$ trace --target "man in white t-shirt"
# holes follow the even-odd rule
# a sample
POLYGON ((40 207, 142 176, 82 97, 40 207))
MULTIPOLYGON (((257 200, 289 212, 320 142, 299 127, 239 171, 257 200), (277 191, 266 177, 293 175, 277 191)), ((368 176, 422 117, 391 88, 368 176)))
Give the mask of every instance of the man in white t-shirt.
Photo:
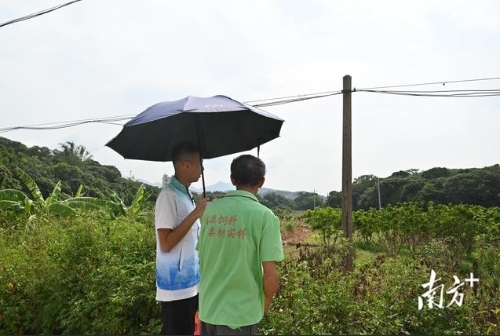
POLYGON ((195 314, 198 308, 198 284, 200 279, 198 254, 195 248, 197 243, 200 226, 199 220, 205 209, 208 199, 203 197, 196 206, 188 189, 191 184, 199 180, 202 170, 202 166, 198 146, 188 143, 182 143, 173 149, 173 161, 175 174, 161 191, 156 201, 155 216, 155 222, 157 243, 156 252, 156 283, 157 289, 156 300, 161 302, 162 317, 163 325, 161 335, 193 335, 195 326, 195 314))

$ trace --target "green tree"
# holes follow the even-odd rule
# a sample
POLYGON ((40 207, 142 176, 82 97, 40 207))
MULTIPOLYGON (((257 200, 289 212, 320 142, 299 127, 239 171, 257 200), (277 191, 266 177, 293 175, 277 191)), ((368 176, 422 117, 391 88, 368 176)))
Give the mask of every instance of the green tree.
POLYGON ((328 195, 325 202, 325 206, 328 206, 336 208, 341 208, 342 206, 342 193, 337 191, 331 191, 328 195))
POLYGON ((444 177, 448 177, 450 175, 450 171, 446 168, 442 167, 435 167, 421 173, 422 178, 428 179, 432 179, 444 177))
POLYGON ((417 193, 416 199, 423 201, 426 203, 431 202, 438 204, 446 204, 448 203, 446 194, 443 186, 446 179, 442 177, 440 178, 433 179, 425 183, 421 190, 417 193))
POLYGON ((377 195, 375 187, 377 187, 378 177, 374 175, 363 175, 354 179, 352 186, 352 194, 353 210, 360 209, 368 209, 371 207, 375 207, 377 203, 377 195))
POLYGON ((496 174, 492 172, 474 169, 475 170, 465 173, 459 173, 447 179, 444 185, 444 190, 448 198, 449 202, 457 204, 458 203, 475 204, 487 207, 496 206, 500 205, 500 174, 496 174))
POLYGON ((292 202, 288 199, 285 197, 274 192, 268 192, 262 197, 265 202, 265 205, 273 209, 279 207, 285 208, 290 206, 292 202))
POLYGON ((319 207, 323 205, 323 201, 321 197, 316 193, 304 192, 299 192, 298 196, 293 200, 293 208, 299 210, 303 210, 314 209, 315 207, 319 207))
POLYGON ((378 208, 378 186, 376 185, 374 186, 370 186, 363 190, 363 192, 358 196, 356 204, 356 207, 354 208, 354 204, 353 207, 354 209, 361 209, 378 208))
POLYGON ((28 155, 37 157, 40 161, 47 162, 52 158, 53 154, 51 150, 46 147, 32 146, 34 147, 27 148, 26 153, 28 155))
POLYGON ((307 210, 304 216, 308 224, 310 224, 312 229, 319 232, 322 238, 323 244, 326 247, 330 246, 342 235, 341 224, 342 214, 341 209, 337 208, 327 207, 322 207, 311 210, 307 210))
POLYGON ((92 160, 88 161, 93 163, 92 164, 88 166, 88 170, 96 175, 102 176, 107 182, 111 183, 115 183, 119 181, 122 177, 120 171, 116 167, 108 165, 100 165, 96 162, 92 160))
POLYGON ((54 150, 54 156, 58 159, 69 164, 74 166, 83 164, 86 161, 92 158, 92 156, 87 150, 84 146, 78 145, 71 141, 68 141, 60 145, 62 150, 54 150))
MULTIPOLYGON (((107 190, 112 189, 128 205, 134 200, 135 194, 141 183, 124 178, 116 167, 100 165, 97 161, 93 160, 84 147, 69 142, 64 144, 64 148, 57 150, 51 150, 45 147, 36 146, 29 148, 21 143, 0 137, 0 182, 5 181, 0 187, 4 188, 21 190, 27 195, 31 195, 31 191, 20 181, 15 173, 17 166, 25 172, 35 181, 43 196, 48 197, 52 192, 55 185, 61 181, 61 194, 73 195, 81 184, 85 185, 85 192, 86 196, 104 199, 108 197, 107 190)), ((152 194, 148 202, 155 202, 159 188, 145 184, 146 191, 152 194)))
POLYGON ((421 178, 417 176, 418 177, 412 178, 407 179, 407 183, 402 186, 401 194, 401 198, 400 200, 401 202, 405 202, 412 201, 416 199, 418 194, 422 189, 425 184, 425 181, 421 178))
POLYGON ((18 180, 13 176, 11 172, 7 167, 2 164, 0 164, 0 188, 5 188, 5 189, 9 188, 14 189, 21 189, 21 186, 18 180))

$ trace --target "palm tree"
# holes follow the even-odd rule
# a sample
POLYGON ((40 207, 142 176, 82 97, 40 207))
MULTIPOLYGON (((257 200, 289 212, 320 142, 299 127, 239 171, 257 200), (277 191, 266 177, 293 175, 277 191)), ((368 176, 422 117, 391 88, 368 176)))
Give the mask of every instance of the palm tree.
POLYGON ((90 159, 93 157, 87 150, 84 146, 79 145, 75 145, 75 143, 71 141, 67 141, 67 142, 60 144, 62 151, 58 150, 54 151, 55 155, 61 156, 66 163, 73 165, 79 165, 84 162, 90 159))

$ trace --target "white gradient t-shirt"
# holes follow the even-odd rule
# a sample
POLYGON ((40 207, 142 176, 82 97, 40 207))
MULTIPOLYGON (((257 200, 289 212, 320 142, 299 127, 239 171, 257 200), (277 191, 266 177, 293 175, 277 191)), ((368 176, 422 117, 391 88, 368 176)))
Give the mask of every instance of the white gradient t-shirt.
POLYGON ((198 253, 195 249, 197 243, 200 226, 199 219, 194 223, 190 230, 182 240, 169 252, 165 252, 161 250, 158 233, 159 228, 172 229, 176 228, 195 207, 194 203, 186 187, 179 182, 175 177, 172 177, 166 187, 162 189, 156 201, 155 214, 155 224, 157 245, 156 250, 156 284, 157 288, 156 301, 172 301, 184 299, 195 296, 198 292, 198 285, 200 278, 198 253))

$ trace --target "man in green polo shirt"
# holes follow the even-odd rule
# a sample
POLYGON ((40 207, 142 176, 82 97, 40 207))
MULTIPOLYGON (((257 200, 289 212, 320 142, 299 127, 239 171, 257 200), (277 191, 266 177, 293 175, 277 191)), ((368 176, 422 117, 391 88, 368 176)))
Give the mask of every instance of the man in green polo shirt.
POLYGON ((202 323, 202 335, 256 334, 259 323, 270 306, 274 295, 280 285, 275 263, 284 259, 279 219, 266 207, 258 202, 256 195, 264 183, 266 168, 262 160, 251 155, 242 155, 233 160, 231 167, 231 180, 237 190, 228 192, 224 197, 210 202, 201 218, 201 229, 197 246, 200 263, 199 306, 199 317, 202 323))

